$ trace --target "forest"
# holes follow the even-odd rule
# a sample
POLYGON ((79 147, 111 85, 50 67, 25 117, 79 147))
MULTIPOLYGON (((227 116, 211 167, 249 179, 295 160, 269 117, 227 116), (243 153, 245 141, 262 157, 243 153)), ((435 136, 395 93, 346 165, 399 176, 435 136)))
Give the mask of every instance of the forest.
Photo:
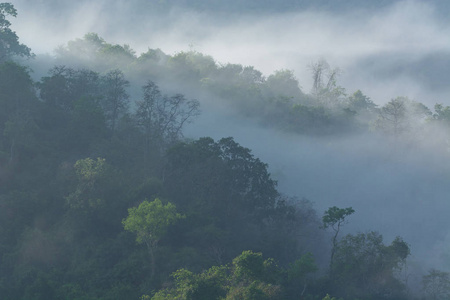
POLYGON ((376 227, 369 231, 346 233, 345 229, 358 214, 358 210, 342 204, 341 199, 324 211, 316 211, 313 201, 298 195, 287 195, 278 189, 279 182, 269 172, 270 166, 230 136, 192 138, 184 136, 187 129, 213 104, 257 126, 295 137, 344 139, 353 135, 362 135, 388 146, 394 155, 402 156, 406 149, 426 149, 449 159, 450 107, 439 102, 432 106, 398 95, 383 105, 377 105, 361 90, 349 92, 339 84, 340 71, 322 58, 309 66, 313 85, 310 91, 304 91, 292 70, 282 69, 267 76, 252 66, 217 62, 212 56, 193 50, 168 54, 157 48, 138 54, 129 45, 110 43, 96 33, 90 32, 56 49, 54 60, 37 62, 32 49, 22 43, 10 26, 19 12, 11 3, 0 3, 0 299, 22 300, 217 299, 307 299, 311 300, 396 299, 450 299, 450 272, 437 269, 409 269, 408 261, 414 249, 401 235, 386 241, 376 227), (37 79, 31 66, 45 65, 46 74, 37 79), (407 282, 412 272, 418 272, 419 282, 407 282))

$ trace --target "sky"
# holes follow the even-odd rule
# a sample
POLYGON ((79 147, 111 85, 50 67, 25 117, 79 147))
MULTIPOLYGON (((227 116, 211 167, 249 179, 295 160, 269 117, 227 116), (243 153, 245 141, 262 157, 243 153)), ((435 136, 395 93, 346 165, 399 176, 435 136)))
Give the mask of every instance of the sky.
POLYGON ((377 103, 385 103, 398 96, 406 96, 432 106, 437 102, 448 102, 450 89, 445 78, 445 73, 450 67, 450 22, 441 17, 431 1, 401 1, 373 12, 361 8, 335 13, 328 11, 313 10, 268 14, 239 14, 227 15, 175 9, 163 16, 155 15, 150 11, 136 9, 135 1, 80 1, 75 3, 68 1, 42 1, 12 0, 19 13, 12 25, 22 42, 31 47, 35 53, 51 53, 56 47, 90 32, 95 32, 111 43, 128 44, 140 54, 150 48, 160 48, 168 54, 190 49, 211 55, 220 63, 237 63, 253 66, 268 76, 275 70, 286 69, 294 71, 304 91, 308 92, 313 84, 308 66, 319 59, 326 59, 332 67, 341 69, 340 83, 350 93, 360 89, 377 103))
MULTIPOLYGON (((450 106, 450 86, 448 82, 450 67, 450 19, 442 18, 432 1, 402 1, 374 11, 359 8, 336 12, 313 9, 270 14, 226 14, 175 9, 161 17, 133 6, 134 1, 45 1, 13 0, 19 16, 11 22, 21 42, 29 46, 35 54, 52 53, 56 47, 90 32, 96 32, 109 43, 128 44, 140 54, 150 48, 159 48, 169 54, 192 49, 210 55, 219 63, 236 63, 253 66, 267 76, 276 70, 285 69, 293 70, 304 92, 309 92, 313 83, 308 65, 325 58, 331 66, 342 70, 338 82, 350 94, 359 89, 376 103, 381 105, 398 96, 405 96, 428 105, 432 109, 435 102, 450 106)), ((282 192, 299 197, 305 197, 313 202, 319 214, 330 206, 353 207, 356 211, 347 227, 348 232, 378 230, 390 241, 398 234, 412 246, 412 261, 426 261, 428 266, 450 270, 450 223, 448 217, 450 210, 450 166, 448 162, 449 149, 411 148, 407 146, 395 147, 373 137, 357 136, 342 138, 316 138, 295 136, 260 127, 254 123, 202 102, 204 114, 186 130, 186 137, 210 136, 216 139, 231 136, 267 163, 282 192)))

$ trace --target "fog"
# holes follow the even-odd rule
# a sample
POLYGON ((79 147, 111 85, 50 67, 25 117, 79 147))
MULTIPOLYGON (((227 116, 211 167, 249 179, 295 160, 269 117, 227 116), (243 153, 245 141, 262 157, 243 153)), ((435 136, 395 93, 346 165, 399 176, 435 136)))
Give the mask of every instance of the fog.
MULTIPOLYGON (((37 54, 47 53, 51 55, 56 47, 90 32, 96 32, 108 42, 130 45, 139 54, 150 48, 160 48, 168 54, 191 49, 210 55, 219 63, 236 63, 253 66, 267 76, 279 69, 293 70, 304 92, 309 92, 312 82, 308 65, 322 58, 343 71, 338 82, 350 94, 359 89, 376 103, 381 105, 398 96, 406 96, 432 107, 436 103, 449 104, 450 87, 447 80, 450 64, 450 22, 441 17, 433 2, 400 1, 372 12, 361 7, 335 13, 318 9, 261 15, 234 13, 230 15, 208 11, 199 12, 174 9, 161 16, 133 7, 133 3, 116 1, 72 2, 66 1, 56 2, 16 0, 12 2, 18 10, 19 15, 12 23, 22 43, 27 44, 37 54)), ((412 261, 426 261, 426 265, 450 271, 450 232, 448 216, 450 209, 450 166, 448 162, 448 150, 422 146, 393 145, 375 136, 353 136, 337 138, 314 138, 286 134, 258 126, 251 120, 243 119, 209 101, 202 101, 202 116, 186 130, 186 137, 193 138, 210 136, 216 139, 231 136, 267 163, 282 192, 311 200, 320 214, 329 206, 352 207, 356 210, 344 232, 379 230, 389 241, 400 234, 412 247, 412 261)))
POLYGON ((191 48, 214 57, 218 62, 251 65, 267 75, 278 69, 293 69, 304 90, 308 91, 312 84, 308 65, 324 57, 333 67, 338 67, 343 71, 339 83, 350 92, 360 89, 378 103, 384 103, 399 95, 406 96, 428 104, 445 101, 449 92, 444 77, 450 63, 448 37, 450 33, 450 23, 441 18, 431 1, 400 1, 374 12, 360 8, 336 13, 313 10, 259 15, 235 13, 231 15, 217 13, 189 11, 175 8, 163 16, 148 10, 138 10, 143 6, 121 1, 100 1, 72 3, 68 1, 40 1, 14 0, 14 4, 20 13, 12 26, 23 42, 31 47, 35 53, 51 53, 56 47, 90 32, 95 32, 109 42, 129 45, 139 53, 145 52, 148 48, 159 48, 170 54, 191 48))

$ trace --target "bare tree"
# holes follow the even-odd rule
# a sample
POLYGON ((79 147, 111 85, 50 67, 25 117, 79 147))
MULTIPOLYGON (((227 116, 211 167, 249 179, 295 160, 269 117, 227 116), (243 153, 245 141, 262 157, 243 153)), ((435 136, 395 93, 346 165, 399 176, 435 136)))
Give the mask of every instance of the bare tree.
POLYGON ((337 85, 337 78, 341 72, 339 68, 332 69, 328 63, 322 59, 314 63, 310 64, 310 69, 312 73, 313 81, 312 95, 321 103, 327 105, 334 104, 341 96, 345 94, 345 90, 341 87, 337 85))
POLYGON ((199 102, 196 100, 187 100, 183 94, 177 94, 171 97, 162 95, 157 85, 149 80, 143 88, 144 95, 142 100, 136 102, 137 108, 135 115, 136 120, 143 132, 145 138, 144 145, 144 160, 148 160, 151 149, 157 150, 159 154, 171 143, 182 137, 182 129, 186 123, 191 122, 193 118, 199 114, 199 102))

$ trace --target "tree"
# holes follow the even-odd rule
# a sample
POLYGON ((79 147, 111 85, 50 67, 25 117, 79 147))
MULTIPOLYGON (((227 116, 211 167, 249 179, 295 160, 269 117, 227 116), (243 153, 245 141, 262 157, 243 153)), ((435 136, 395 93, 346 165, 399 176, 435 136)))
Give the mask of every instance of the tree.
POLYGON ((367 125, 367 119, 372 120, 376 116, 377 106, 369 97, 365 95, 359 90, 358 90, 347 98, 347 104, 349 109, 354 112, 362 118, 364 118, 367 125))
POLYGON ((381 108, 379 115, 379 117, 376 121, 376 127, 387 133, 393 134, 396 138, 407 129, 406 118, 406 107, 405 98, 401 97, 396 97, 398 98, 393 99, 381 108))
POLYGON ((126 89, 129 85, 129 81, 125 79, 123 72, 117 69, 115 69, 107 73, 103 78, 104 84, 104 88, 105 96, 102 103, 106 118, 109 123, 110 128, 113 135, 115 134, 116 127, 118 119, 128 108, 129 96, 126 91, 126 89))
POLYGON ((345 89, 337 85, 337 78, 341 72, 338 68, 332 69, 328 63, 322 59, 310 65, 313 78, 313 84, 312 93, 319 103, 326 106, 332 106, 336 105, 341 96, 345 95, 345 89))
POLYGON ((17 17, 17 11, 11 3, 0 3, 0 63, 9 60, 15 56, 26 57, 32 57, 31 49, 24 45, 19 43, 19 39, 15 32, 10 29, 11 24, 7 19, 8 16, 17 17))
POLYGON ((98 158, 95 160, 91 158, 85 158, 77 161, 74 166, 77 184, 75 191, 69 194, 66 198, 66 202, 70 209, 77 211, 81 211, 85 213, 88 213, 95 210, 104 204, 105 198, 104 194, 105 190, 101 184, 110 171, 110 167, 106 164, 106 160, 102 158, 98 158))
POLYGON ((155 252, 157 248, 159 240, 165 235, 169 226, 175 224, 176 222, 185 217, 176 212, 176 206, 169 202, 164 205, 160 199, 156 198, 154 201, 150 202, 146 200, 141 203, 138 207, 128 208, 128 217, 122 221, 125 230, 135 232, 137 236, 136 240, 139 244, 143 243, 147 246, 151 259, 151 263, 152 267, 151 276, 153 279, 155 270, 155 252))
POLYGON ((181 201, 180 205, 187 205, 202 202, 201 210, 219 216, 222 222, 233 223, 232 219, 254 217, 262 217, 274 208, 278 194, 276 187, 277 183, 270 176, 266 164, 255 158, 249 149, 241 146, 230 137, 221 139, 217 142, 210 138, 202 138, 196 141, 188 143, 183 142, 170 149, 167 156, 168 160, 166 186, 171 193, 173 199, 189 199, 190 201, 181 201))
POLYGON ((431 112, 426 106, 421 103, 413 101, 406 97, 398 97, 393 99, 383 106, 379 112, 379 116, 375 123, 375 128, 382 131, 387 134, 392 136, 396 139, 409 132, 416 135, 426 119, 432 116, 431 112))
POLYGON ((293 263, 290 266, 288 270, 288 280, 296 291, 300 296, 299 298, 301 299, 305 293, 308 285, 310 281, 309 274, 316 272, 318 268, 311 253, 307 253, 303 255, 293 263))
POLYGON ((233 259, 231 270, 231 285, 226 298, 230 300, 233 299, 258 300, 280 299, 281 289, 279 284, 281 271, 272 258, 264 260, 261 252, 256 253, 248 250, 242 252, 240 255, 233 259))
POLYGON ((84 35, 84 37, 80 39, 79 38, 68 42, 66 46, 59 47, 56 51, 57 55, 63 60, 75 61, 83 65, 89 65, 90 67, 100 71, 105 71, 112 68, 124 68, 136 58, 134 50, 131 49, 129 45, 110 44, 96 34, 91 32, 84 35))
POLYGON ((99 99, 100 97, 100 81, 98 73, 87 69, 74 69, 64 66, 56 66, 49 71, 49 75, 42 78, 38 85, 40 92, 40 96, 43 101, 50 106, 69 114, 70 115, 73 111, 76 100, 77 101, 84 97, 86 98, 99 99))
POLYGON ((347 299, 405 299, 405 287, 400 281, 397 276, 397 272, 404 266, 406 258, 410 255, 410 250, 408 244, 398 237, 389 245, 385 245, 381 234, 372 231, 366 234, 361 233, 354 235, 349 234, 339 241, 336 250, 336 254, 333 263, 333 274, 332 283, 334 292, 343 296, 347 299))
POLYGON ((438 300, 450 299, 450 273, 434 269, 430 269, 428 274, 423 276, 422 282, 423 284, 423 288, 427 296, 427 299, 438 300))
POLYGON ((325 229, 331 227, 334 232, 332 239, 332 245, 330 261, 330 276, 333 272, 332 266, 333 268, 333 261, 337 245, 337 238, 341 228, 347 222, 346 217, 347 217, 355 212, 352 207, 344 208, 340 208, 333 206, 328 209, 324 214, 322 219, 323 223, 323 228, 325 229))
POLYGON ((9 151, 9 162, 16 160, 20 148, 30 144, 30 142, 35 140, 35 136, 33 133, 37 127, 35 122, 36 114, 36 108, 38 104, 32 80, 26 68, 13 62, 5 62, 0 65, 0 151, 9 151), (8 145, 8 149, 2 149, 1 144, 8 145))
POLYGON ((266 79, 266 84, 273 96, 277 97, 282 96, 298 99, 303 96, 303 94, 299 86, 299 83, 292 70, 277 70, 271 75, 266 79))
POLYGON ((434 105, 435 112, 433 115, 433 119, 443 122, 447 124, 450 124, 450 106, 445 106, 444 108, 443 104, 438 104, 440 103, 434 105))
POLYGON ((144 163, 146 165, 150 151, 150 143, 155 148, 160 156, 167 146, 178 140, 182 135, 182 130, 185 124, 191 122, 193 118, 199 115, 199 102, 196 100, 188 100, 181 94, 177 94, 171 97, 162 95, 157 85, 152 81, 148 81, 143 88, 143 99, 136 102, 137 108, 135 115, 136 120, 144 135, 144 163))
POLYGON ((184 269, 180 269, 173 273, 172 276, 175 281, 175 287, 171 289, 166 289, 158 291, 151 299, 154 300, 170 300, 174 299, 193 300, 223 300, 227 293, 228 269, 226 266, 214 266, 209 269, 199 274, 195 274, 188 270, 184 269))
MULTIPOLYGON (((279 278, 280 273, 278 268, 274 263, 272 259, 263 260, 261 253, 255 253, 251 251, 243 251, 242 254, 234 259, 231 267, 226 265, 222 266, 214 266, 204 271, 199 274, 195 274, 185 269, 179 269, 171 275, 175 280, 175 286, 171 288, 160 290, 151 298, 153 300, 167 300, 171 299, 190 300, 220 300, 227 299, 260 300, 281 299, 281 288, 276 282, 279 278)), ((145 296, 141 299, 150 299, 145 296)))
POLYGON ((164 176, 164 188, 168 193, 168 197, 183 210, 191 221, 186 223, 186 230, 190 230, 191 238, 184 240, 183 245, 189 244, 219 262, 231 258, 243 249, 248 249, 257 245, 268 245, 271 241, 266 240, 263 236, 264 228, 269 227, 267 220, 274 215, 277 201, 279 195, 276 189, 276 182, 271 178, 266 165, 252 155, 250 150, 241 146, 231 138, 224 138, 217 142, 210 138, 203 138, 192 142, 182 142, 169 149, 166 156, 167 160, 164 176))

